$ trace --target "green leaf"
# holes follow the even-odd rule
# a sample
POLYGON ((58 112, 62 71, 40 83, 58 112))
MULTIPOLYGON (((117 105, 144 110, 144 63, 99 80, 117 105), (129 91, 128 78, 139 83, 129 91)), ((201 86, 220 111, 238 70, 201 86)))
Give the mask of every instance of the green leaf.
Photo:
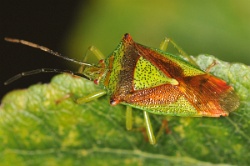
POLYGON ((78 106, 74 101, 78 98, 100 89, 95 84, 82 78, 76 77, 66 74, 62 74, 53 78, 50 84, 37 84, 23 90, 16 90, 6 95, 2 101, 0 109, 0 165, 62 165, 132 165, 250 165, 250 153, 249 149, 250 145, 250 112, 249 108, 250 102, 250 68, 242 64, 230 64, 219 60, 211 56, 203 55, 199 55, 195 60, 202 69, 206 69, 215 59, 217 63, 211 70, 212 73, 224 79, 232 85, 235 89, 240 98, 241 104, 239 109, 231 113, 229 117, 213 118, 198 118, 166 117, 150 114, 155 134, 160 127, 162 119, 167 119, 170 133, 164 133, 158 140, 158 144, 154 146, 150 145, 143 135, 143 131, 138 129, 143 128, 143 120, 142 111, 138 110, 133 110, 135 131, 127 131, 125 128, 125 107, 121 105, 113 107, 109 105, 109 101, 107 96, 78 106))

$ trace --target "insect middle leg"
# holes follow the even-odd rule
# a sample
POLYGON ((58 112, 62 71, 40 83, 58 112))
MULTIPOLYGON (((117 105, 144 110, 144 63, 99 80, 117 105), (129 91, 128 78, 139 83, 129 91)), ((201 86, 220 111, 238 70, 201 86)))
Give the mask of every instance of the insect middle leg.
MULTIPOLYGON (((153 145, 156 144, 156 141, 152 127, 149 115, 148 116, 148 112, 144 111, 143 114, 144 112, 144 118, 146 131, 148 139, 151 145, 152 143, 153 145)), ((132 130, 132 107, 128 106, 127 105, 126 112, 126 129, 128 130, 132 130)))
POLYGON ((132 107, 128 106, 126 106, 126 129, 128 130, 132 130, 133 123, 132 118, 132 107))
POLYGON ((146 128, 147 134, 150 144, 154 144, 152 145, 156 144, 156 140, 154 134, 152 126, 149 115, 147 111, 142 112, 144 113, 145 126, 146 128))

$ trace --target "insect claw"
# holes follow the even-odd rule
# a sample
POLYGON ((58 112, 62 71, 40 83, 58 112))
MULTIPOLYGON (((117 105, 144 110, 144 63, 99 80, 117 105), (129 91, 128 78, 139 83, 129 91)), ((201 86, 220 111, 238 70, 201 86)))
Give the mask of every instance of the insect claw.
POLYGON ((120 101, 116 99, 111 99, 113 98, 110 99, 110 103, 113 107, 114 106, 120 103, 120 101))

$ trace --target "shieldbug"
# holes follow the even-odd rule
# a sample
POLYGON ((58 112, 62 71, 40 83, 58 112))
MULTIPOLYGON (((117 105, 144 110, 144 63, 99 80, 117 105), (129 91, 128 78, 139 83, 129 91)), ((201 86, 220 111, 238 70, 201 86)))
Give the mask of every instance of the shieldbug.
POLYGON ((148 113, 173 116, 198 117, 213 117, 228 116, 229 112, 234 111, 239 105, 239 100, 232 86, 228 85, 225 81, 211 74, 200 69, 190 57, 176 44, 171 40, 166 38, 160 45, 160 49, 152 48, 134 42, 130 34, 125 34, 116 49, 105 59, 99 50, 93 47, 91 49, 100 60, 98 64, 90 64, 62 56, 58 53, 51 50, 46 47, 22 40, 16 39, 6 38, 7 41, 19 43, 40 49, 67 60, 83 65, 81 73, 74 73, 69 71, 54 69, 39 69, 34 71, 21 73, 15 76, 6 82, 7 84, 23 76, 41 72, 69 72, 73 74, 81 76, 87 79, 92 80, 104 89, 100 91, 83 97, 76 100, 77 103, 81 104, 98 98, 106 94, 110 97, 110 103, 113 107, 118 104, 122 104, 127 105, 126 114, 126 127, 129 131, 132 127, 132 111, 131 107, 143 110, 146 127, 148 137, 151 144, 155 144, 156 142, 148 113), (179 56, 171 54, 166 51, 169 42, 176 47, 180 54, 188 58, 185 60, 179 56))

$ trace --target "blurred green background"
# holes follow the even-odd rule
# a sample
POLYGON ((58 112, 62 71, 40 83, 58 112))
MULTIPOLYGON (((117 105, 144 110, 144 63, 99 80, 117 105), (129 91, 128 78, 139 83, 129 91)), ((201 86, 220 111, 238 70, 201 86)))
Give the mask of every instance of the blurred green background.
POLYGON ((160 42, 167 36, 175 40, 188 54, 197 55, 203 53, 210 54, 226 61, 235 62, 243 62, 250 65, 249 55, 250 49, 249 45, 250 39, 250 9, 250 1, 242 1, 222 0, 218 1, 196 0, 187 1, 185 0, 179 0, 173 1, 169 0, 147 1, 143 0, 131 1, 121 0, 117 1, 113 0, 98 0, 91 2, 86 6, 86 4, 79 10, 75 22, 72 26, 72 30, 67 35, 65 41, 70 55, 79 56, 83 54, 88 46, 93 45, 97 46, 106 56, 113 51, 124 33, 128 32, 133 36, 134 40, 142 44, 153 47, 158 47, 160 42))

